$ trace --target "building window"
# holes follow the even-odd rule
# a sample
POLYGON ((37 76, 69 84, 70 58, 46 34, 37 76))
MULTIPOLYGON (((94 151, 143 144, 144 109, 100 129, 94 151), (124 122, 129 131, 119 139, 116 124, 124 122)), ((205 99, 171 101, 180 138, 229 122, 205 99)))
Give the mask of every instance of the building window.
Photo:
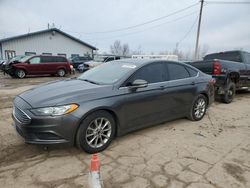
POLYGON ((36 55, 36 52, 25 52, 25 55, 29 56, 34 55, 36 55))
POLYGON ((63 53, 59 53, 56 55, 60 56, 67 57, 67 55, 63 53))
POLYGON ((42 53, 42 55, 52 55, 52 53, 42 53))
POLYGON ((79 57, 79 54, 71 54, 71 58, 78 57, 79 57))
POLYGON ((16 52, 12 50, 5 50, 5 57, 6 59, 10 59, 16 56, 16 52))

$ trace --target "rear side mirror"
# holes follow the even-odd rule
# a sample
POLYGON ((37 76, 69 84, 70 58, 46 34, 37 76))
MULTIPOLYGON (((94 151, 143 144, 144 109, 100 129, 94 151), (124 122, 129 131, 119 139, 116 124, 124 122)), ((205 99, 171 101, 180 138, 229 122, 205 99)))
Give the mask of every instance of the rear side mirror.
POLYGON ((131 89, 133 89, 144 88, 148 86, 148 82, 144 80, 140 79, 137 79, 131 84, 132 85, 128 87, 131 89))

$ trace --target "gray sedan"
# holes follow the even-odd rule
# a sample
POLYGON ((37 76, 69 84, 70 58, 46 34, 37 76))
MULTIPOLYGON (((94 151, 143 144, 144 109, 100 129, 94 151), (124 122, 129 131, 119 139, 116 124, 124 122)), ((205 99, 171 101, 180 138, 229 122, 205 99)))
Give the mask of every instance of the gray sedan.
POLYGON ((198 121, 202 119, 205 114, 207 107, 214 101, 214 81, 212 77, 201 72, 192 66, 176 62, 157 60, 144 60, 126 59, 105 63, 84 73, 77 78, 51 82, 31 89, 19 95, 14 99, 13 114, 14 126, 19 134, 23 137, 26 143, 39 144, 52 144, 67 143, 71 145, 76 145, 80 148, 89 153, 99 152, 108 147, 114 137, 122 135, 132 131, 164 122, 179 118, 186 117, 191 120, 198 121))

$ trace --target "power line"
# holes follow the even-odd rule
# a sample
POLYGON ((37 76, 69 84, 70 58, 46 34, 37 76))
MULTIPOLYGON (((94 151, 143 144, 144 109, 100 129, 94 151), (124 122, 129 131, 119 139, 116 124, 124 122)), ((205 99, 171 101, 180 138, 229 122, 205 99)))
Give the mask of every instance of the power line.
POLYGON ((101 39, 102 40, 115 38, 131 35, 147 31, 148 30, 156 28, 166 24, 175 22, 180 20, 184 18, 186 18, 197 13, 197 11, 193 11, 195 12, 192 12, 189 14, 184 15, 173 20, 167 21, 168 22, 164 22, 160 24, 159 24, 146 28, 142 30, 137 31, 123 34, 109 37, 96 37, 91 39, 86 38, 84 39, 90 40, 99 39, 99 40, 101 39))
POLYGON ((250 4, 250 1, 206 1, 204 2, 211 4, 209 3, 218 4, 250 4))
MULTIPOLYGON (((121 28, 112 30, 101 31, 89 32, 76 32, 74 33, 90 34, 99 34, 110 33, 117 32, 121 31, 128 30, 139 27, 155 22, 166 18, 174 15, 189 9, 199 4, 200 3, 197 3, 193 4, 189 6, 184 8, 171 13, 164 16, 160 17, 144 22, 142 22, 142 23, 131 26, 121 28)), ((75 31, 71 31, 67 30, 70 32, 74 32, 75 31)))
POLYGON ((199 17, 197 16, 194 22, 191 26, 190 28, 187 32, 179 41, 180 42, 177 42, 178 45, 185 40, 190 33, 193 29, 199 17))

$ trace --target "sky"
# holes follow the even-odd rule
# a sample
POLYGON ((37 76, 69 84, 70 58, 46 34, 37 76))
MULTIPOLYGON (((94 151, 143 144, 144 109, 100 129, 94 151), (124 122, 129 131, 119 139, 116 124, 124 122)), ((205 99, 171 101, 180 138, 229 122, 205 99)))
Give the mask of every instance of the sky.
MULTIPOLYGON (((173 51, 178 45, 178 49, 186 53, 190 53, 194 51, 200 5, 198 0, 120 0, 17 0, 0 0, 0 38, 4 38, 36 31, 46 29, 48 24, 54 23, 55 27, 98 48, 100 53, 105 52, 110 52, 110 46, 115 40, 119 40, 123 43, 128 43, 131 50, 139 50, 145 53, 158 53, 166 51, 173 51), (136 27, 130 27, 171 14, 180 10, 184 10, 172 15, 151 23, 136 27)), ((200 47, 205 48, 210 52, 214 52, 238 49, 242 49, 250 52, 250 4, 213 4, 205 3, 202 16, 200 38, 200 47)), ((236 2, 234 0, 224 0, 236 2)))

